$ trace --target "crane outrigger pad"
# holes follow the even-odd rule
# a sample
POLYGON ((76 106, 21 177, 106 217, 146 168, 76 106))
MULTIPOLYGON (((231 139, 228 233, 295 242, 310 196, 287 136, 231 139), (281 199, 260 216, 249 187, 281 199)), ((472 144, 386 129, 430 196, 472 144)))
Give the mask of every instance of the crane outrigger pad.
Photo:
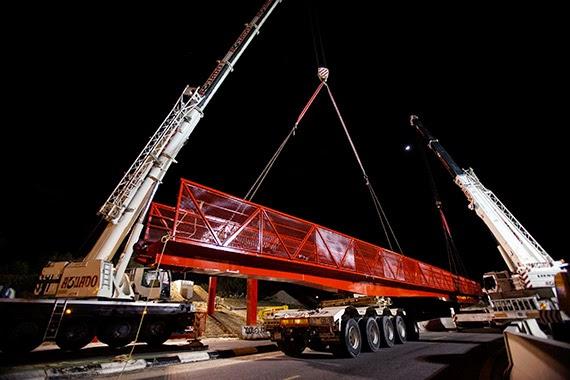
POLYGON ((137 261, 148 264, 161 262, 161 266, 189 269, 200 272, 220 275, 249 276, 266 279, 292 282, 332 290, 343 290, 368 295, 401 296, 435 296, 448 298, 458 296, 477 296, 482 293, 478 283, 439 268, 357 239, 327 228, 215 190, 182 178, 177 207, 172 207, 157 203, 152 204, 146 228, 144 249, 138 252, 137 261), (165 235, 170 237, 166 246, 162 239, 165 235))

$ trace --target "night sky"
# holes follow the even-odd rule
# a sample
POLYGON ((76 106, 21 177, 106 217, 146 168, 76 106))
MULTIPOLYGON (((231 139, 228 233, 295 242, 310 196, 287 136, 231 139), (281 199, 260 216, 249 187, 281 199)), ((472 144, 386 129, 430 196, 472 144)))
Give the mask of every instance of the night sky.
MULTIPOLYGON (((569 90, 568 25, 559 9, 508 9, 447 6, 436 9, 405 7, 395 10, 366 1, 339 2, 286 0, 279 6, 206 109, 204 116, 156 195, 159 201, 173 204, 181 176, 238 196, 243 196, 287 133, 318 82, 311 24, 321 33, 326 64, 331 72, 329 82, 370 177, 407 255, 446 268, 447 260, 442 232, 431 198, 429 182, 413 130, 408 125, 409 113, 416 113, 462 167, 473 167, 484 185, 492 190, 555 259, 569 258, 565 245, 568 209, 566 175, 569 90), (410 153, 403 150, 406 144, 415 144, 410 153)), ((70 252, 79 259, 88 249, 89 233, 98 222, 96 212, 177 99, 186 84, 201 85, 263 1, 193 2, 182 10, 173 5, 159 9, 137 3, 136 9, 42 5, 2 12, 11 22, 3 34, 4 152, 3 200, 5 204, 0 233, 0 250, 5 260, 34 260, 42 254, 70 252)), ((362 176, 328 98, 322 92, 253 201, 381 245, 386 245, 362 176)), ((468 210, 465 197, 437 161, 430 161, 459 251, 471 277, 478 280, 484 271, 506 269, 490 233, 474 213, 468 210)))

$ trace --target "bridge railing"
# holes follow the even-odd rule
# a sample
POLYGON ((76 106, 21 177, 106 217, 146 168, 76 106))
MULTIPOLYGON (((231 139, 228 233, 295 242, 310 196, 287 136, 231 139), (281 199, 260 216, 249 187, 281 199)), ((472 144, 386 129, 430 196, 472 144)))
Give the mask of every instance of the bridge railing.
POLYGON ((154 203, 151 208, 146 234, 147 241, 158 241, 164 234, 169 233, 175 241, 191 244, 197 244, 236 253, 253 254, 276 259, 276 263, 283 260, 288 262, 320 268, 358 274, 371 280, 375 278, 446 291, 472 295, 480 294, 480 287, 476 282, 453 274, 442 269, 402 255, 321 226, 221 192, 187 180, 182 180, 178 198, 177 208, 154 203))

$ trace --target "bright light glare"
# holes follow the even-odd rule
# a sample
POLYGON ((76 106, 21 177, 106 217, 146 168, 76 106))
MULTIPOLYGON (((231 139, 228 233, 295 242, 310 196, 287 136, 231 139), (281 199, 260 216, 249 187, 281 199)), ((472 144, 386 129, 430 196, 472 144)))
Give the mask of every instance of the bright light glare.
POLYGON ((412 148, 411 145, 405 145, 404 149, 406 152, 411 151, 412 148))

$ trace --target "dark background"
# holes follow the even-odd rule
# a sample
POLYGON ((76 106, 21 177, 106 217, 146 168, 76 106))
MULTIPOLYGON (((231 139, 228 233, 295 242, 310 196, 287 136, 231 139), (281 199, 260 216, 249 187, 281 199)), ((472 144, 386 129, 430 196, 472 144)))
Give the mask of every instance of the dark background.
MULTIPOLYGON (((392 8, 367 1, 338 2, 286 0, 278 7, 207 108, 206 113, 157 194, 158 201, 174 204, 180 176, 242 197, 286 134, 318 82, 312 34, 320 31, 330 77, 329 82, 369 174, 406 255, 447 268, 447 256, 438 217, 433 206, 427 174, 408 121, 409 113, 416 113, 462 167, 471 167, 555 259, 569 258, 565 245, 568 207, 566 186, 569 66, 567 55, 568 24, 560 10, 520 6, 506 9, 479 5, 392 8), (415 144, 411 152, 404 152, 404 145, 415 144)), ((23 5, 2 11, 4 125, 1 131, 5 172, 2 179, 4 209, 0 233, 3 272, 36 272, 49 256, 83 256, 89 248, 89 234, 98 222, 97 211, 174 103, 186 84, 201 85, 260 6, 261 1, 193 2, 182 8, 172 4, 121 9, 108 5, 23 5)), ((386 245, 360 172, 329 101, 323 92, 313 106, 254 201, 380 245, 386 245)), ((467 206, 466 199, 439 164, 432 159, 433 172, 448 213, 448 219, 469 276, 478 280, 484 271, 505 269, 490 232, 467 206)))

